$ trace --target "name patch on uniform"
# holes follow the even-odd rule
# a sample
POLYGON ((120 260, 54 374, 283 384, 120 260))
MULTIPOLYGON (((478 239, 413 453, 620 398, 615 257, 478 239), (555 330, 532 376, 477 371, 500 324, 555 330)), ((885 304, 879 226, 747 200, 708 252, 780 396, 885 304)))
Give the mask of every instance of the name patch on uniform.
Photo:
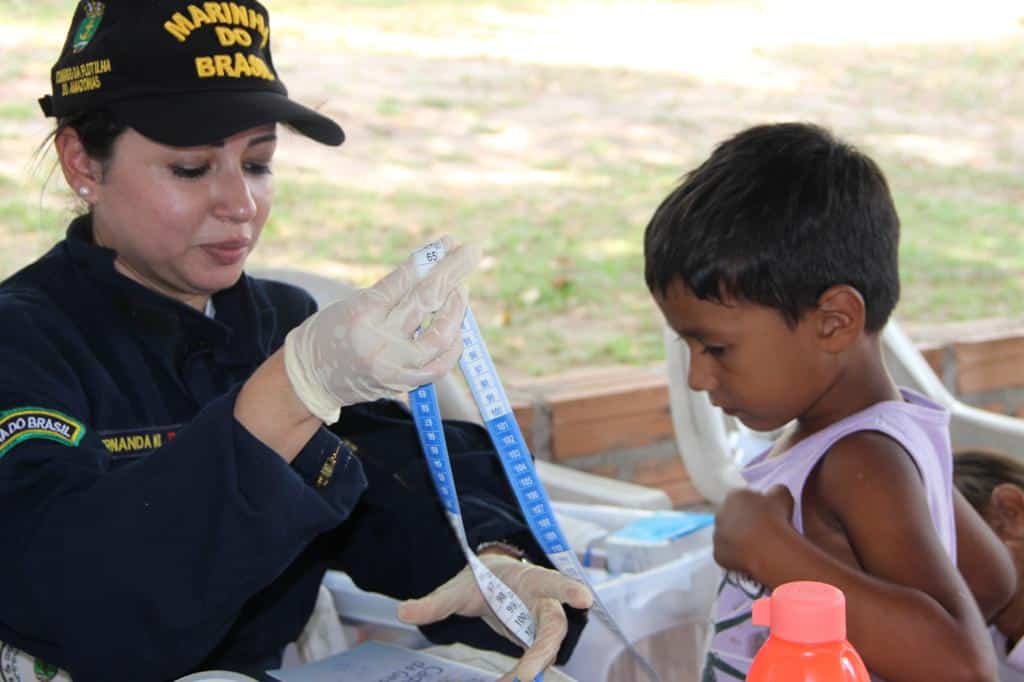
POLYGON ((158 449, 175 437, 177 431, 182 425, 178 424, 171 426, 144 428, 113 432, 109 431, 98 433, 102 443, 111 455, 129 455, 152 451, 158 449))
POLYGON ((34 438, 42 438, 58 442, 66 446, 74 447, 78 445, 85 432, 85 427, 79 422, 56 410, 37 407, 20 407, 0 413, 0 459, 18 443, 34 438))

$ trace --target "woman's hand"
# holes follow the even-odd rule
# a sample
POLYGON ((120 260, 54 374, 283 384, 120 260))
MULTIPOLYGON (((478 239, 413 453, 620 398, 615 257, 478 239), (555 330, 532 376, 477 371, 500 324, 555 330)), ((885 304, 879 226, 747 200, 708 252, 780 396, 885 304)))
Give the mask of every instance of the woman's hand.
MULTIPOLYGON (((594 597, 586 586, 555 571, 534 565, 501 554, 482 554, 479 558, 492 572, 520 597, 533 616, 536 626, 536 635, 533 645, 526 650, 514 669, 501 678, 501 682, 517 679, 528 681, 554 663, 558 651, 567 632, 567 621, 562 602, 580 609, 590 608, 594 597)), ((504 626, 489 608, 473 576, 471 569, 467 566, 454 577, 425 597, 404 602, 399 607, 398 616, 404 622, 416 625, 423 625, 442 620, 454 614, 481 618, 494 630, 517 644, 521 644, 504 626)))
POLYGON ((452 248, 446 239, 447 255, 425 277, 419 278, 412 258, 372 286, 358 291, 325 307, 291 332, 285 340, 285 368, 296 394, 310 412, 326 423, 336 422, 341 406, 390 396, 436 380, 452 369, 462 352, 460 329, 467 305, 467 295, 461 283, 476 266, 478 254, 468 247, 452 248), (431 327, 414 339, 413 333, 433 313, 431 327))
POLYGON ((713 539, 715 560, 723 569, 741 572, 757 578, 758 571, 753 561, 759 557, 770 557, 773 546, 780 533, 794 532, 791 523, 793 500, 787 488, 780 486, 775 486, 763 494, 749 489, 738 489, 729 493, 717 513, 713 539))

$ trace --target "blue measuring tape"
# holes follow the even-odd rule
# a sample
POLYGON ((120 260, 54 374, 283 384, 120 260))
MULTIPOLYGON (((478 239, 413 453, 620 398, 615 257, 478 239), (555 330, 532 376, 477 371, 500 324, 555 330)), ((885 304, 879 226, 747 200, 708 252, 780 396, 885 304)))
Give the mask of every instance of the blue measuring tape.
MULTIPOLYGON (((459 364, 518 503, 534 537, 556 569, 564 575, 588 586, 595 597, 591 612, 622 641, 651 681, 660 682, 660 678, 649 662, 635 648, 615 621, 587 578, 584 570, 565 537, 550 505, 550 501, 533 465, 533 457, 524 439, 472 311, 467 309, 461 328, 464 349, 459 364)), ((469 559, 472 554, 467 545, 448 455, 438 403, 433 385, 425 385, 410 391, 409 400, 420 441, 442 503, 469 559)), ((435 242, 415 252, 416 263, 421 277, 443 257, 445 250, 443 243, 435 242)), ((520 618, 522 612, 515 612, 510 600, 503 598, 498 607, 508 614, 520 618)), ((486 599, 489 593, 478 574, 478 581, 486 599)), ((536 628, 527 609, 525 615, 530 621, 530 629, 536 628)), ((501 610, 495 609, 496 615, 502 616, 501 610)), ((532 638, 524 644, 532 644, 532 638)))
MULTIPOLYGON (((427 459, 432 479, 449 521, 485 598, 491 608, 507 628, 527 647, 532 646, 536 632, 536 627, 527 607, 512 590, 484 566, 469 548, 462 519, 435 389, 431 383, 414 389, 409 395, 410 405, 422 449, 427 459)), ((534 682, 543 682, 543 671, 534 678, 534 682)))

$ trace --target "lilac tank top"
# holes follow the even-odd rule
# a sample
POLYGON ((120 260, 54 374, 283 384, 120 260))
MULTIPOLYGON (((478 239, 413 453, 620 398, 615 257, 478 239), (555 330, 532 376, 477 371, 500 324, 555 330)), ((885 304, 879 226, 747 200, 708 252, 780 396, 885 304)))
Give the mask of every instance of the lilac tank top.
MULTIPOLYGON (((768 459, 766 451, 750 462, 742 471, 749 488, 762 492, 776 485, 785 485, 794 500, 792 523, 798 532, 803 533, 802 492, 808 478, 820 460, 838 440, 854 432, 873 431, 885 434, 902 445, 913 460, 925 484, 927 503, 934 526, 946 552, 955 563, 955 528, 952 501, 952 458, 949 434, 949 414, 945 409, 909 389, 901 389, 904 401, 885 401, 845 418, 806 438, 781 455, 768 459)), ((744 680, 753 658, 768 636, 768 628, 752 626, 751 620, 752 601, 769 593, 765 588, 748 577, 728 571, 721 582, 714 610, 714 626, 701 682, 720 682, 744 680)))

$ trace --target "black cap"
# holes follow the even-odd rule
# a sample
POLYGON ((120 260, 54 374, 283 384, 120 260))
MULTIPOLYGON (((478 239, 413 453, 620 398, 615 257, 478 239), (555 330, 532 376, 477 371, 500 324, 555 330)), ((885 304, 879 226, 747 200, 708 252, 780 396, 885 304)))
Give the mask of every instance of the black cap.
POLYGON ((173 146, 192 146, 213 143, 245 129, 272 122, 288 123, 300 133, 325 144, 340 145, 345 134, 335 121, 289 99, 284 85, 274 69, 270 51, 270 28, 267 10, 256 0, 234 0, 227 2, 188 2, 184 0, 80 0, 61 54, 51 73, 52 94, 38 100, 46 116, 67 117, 104 107, 118 120, 154 141, 173 146))

